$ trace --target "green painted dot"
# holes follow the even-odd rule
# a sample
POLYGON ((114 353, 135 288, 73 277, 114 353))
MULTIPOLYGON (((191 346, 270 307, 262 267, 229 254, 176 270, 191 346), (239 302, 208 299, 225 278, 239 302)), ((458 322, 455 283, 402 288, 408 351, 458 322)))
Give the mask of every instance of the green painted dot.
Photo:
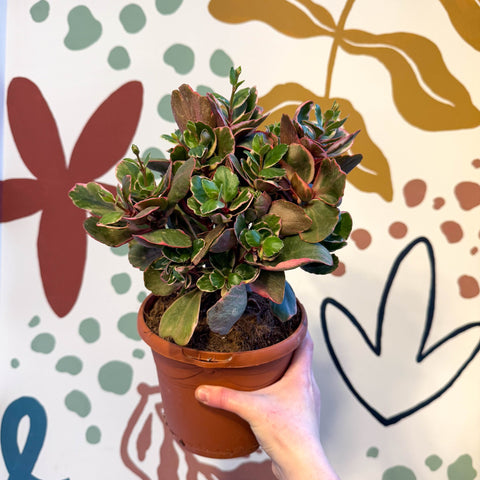
POLYGON ((111 281, 111 283, 116 293, 121 294, 127 293, 131 286, 131 280, 130 276, 126 273, 119 273, 121 274, 116 274, 112 276, 111 281))
POLYGON ((140 359, 144 358, 145 354, 145 352, 143 350, 139 349, 135 349, 132 354, 134 358, 138 358, 140 359))
POLYGON ((128 33, 136 33, 140 31, 146 24, 146 18, 145 14, 140 6, 135 4, 129 4, 122 9, 119 16, 121 24, 128 33))
POLYGON ((36 352, 41 353, 47 354, 52 352, 55 347, 55 339, 52 334, 47 333, 43 333, 38 335, 32 340, 31 345, 31 349, 36 352))
POLYGON ((69 13, 67 18, 69 26, 69 30, 67 35, 64 40, 64 43, 67 48, 71 50, 79 50, 87 48, 97 41, 100 37, 102 33, 102 26, 100 22, 95 19, 88 7, 81 5, 73 8, 69 13))
POLYGON ((108 62, 111 67, 116 70, 120 70, 128 68, 130 65, 130 59, 129 55, 127 51, 124 47, 118 46, 112 49, 109 54, 108 58, 108 62))
POLYGON ((82 371, 83 365, 81 359, 75 356, 65 356, 60 358, 57 363, 55 367, 57 371, 71 374, 72 375, 76 375, 82 371))
POLYGON ((223 77, 228 77, 230 70, 233 66, 233 62, 229 56, 222 50, 218 49, 212 55, 210 59, 210 68, 214 74, 223 77))
POLYGON ((416 477, 412 470, 406 467, 402 466, 396 466, 390 468, 385 471, 382 477, 382 480, 416 480, 416 477))
POLYGON ((140 337, 137 331, 136 324, 137 326, 137 313, 131 312, 122 316, 119 320, 117 326, 120 332, 121 332, 126 336, 131 339, 136 340, 140 340, 140 337))
POLYGON ((477 471, 473 467, 472 459, 470 455, 466 454, 460 456, 456 461, 447 467, 447 472, 448 480, 472 480, 477 477, 477 471))
POLYGON ((17 358, 13 358, 10 363, 11 367, 14 368, 18 368, 20 364, 19 360, 17 358))
POLYGON ((182 4, 182 0, 156 0, 156 7, 159 12, 160 13, 166 15, 174 13, 180 6, 182 4))
POLYGON ((44 0, 40 0, 32 6, 30 10, 30 14, 32 18, 35 22, 42 22, 47 19, 49 14, 50 8, 50 6, 48 2, 44 0))
POLYGON ((131 366, 121 361, 110 361, 101 367, 99 371, 98 378, 99 383, 102 389, 106 391, 121 395, 127 393, 131 386, 133 377, 133 370, 131 366))
POLYGON ((88 318, 83 320, 80 324, 79 329, 79 333, 85 342, 89 343, 93 343, 99 339, 100 335, 100 324, 96 319, 92 318, 88 318))
POLYGON ((171 122, 175 122, 175 119, 172 112, 171 107, 171 96, 172 95, 168 94, 164 96, 163 96, 160 100, 157 107, 157 111, 161 118, 167 121, 171 122))
POLYGON ((143 291, 142 291, 137 295, 137 299, 141 304, 144 301, 147 296, 147 293, 143 291))
POLYGON ((189 47, 185 45, 181 44, 174 44, 165 51, 163 59, 166 64, 172 66, 177 73, 182 74, 186 74, 190 72, 193 68, 194 64, 194 54, 193 50, 189 47))
POLYGON ((86 395, 82 392, 78 390, 73 390, 66 396, 65 400, 65 404, 68 410, 78 414, 82 418, 86 417, 91 411, 91 405, 90 401, 86 395))
POLYGON ((111 252, 118 256, 126 256, 128 253, 128 244, 123 245, 118 247, 111 247, 111 252))
POLYGON ((378 456, 379 452, 378 448, 376 447, 370 447, 367 452, 366 455, 368 457, 376 458, 378 456))
POLYGON ((441 458, 437 455, 430 455, 430 456, 426 458, 425 463, 430 469, 431 471, 435 471, 439 469, 442 464, 443 463, 441 458))
POLYGON ((96 426, 91 426, 87 429, 86 434, 86 439, 88 443, 93 444, 97 444, 100 442, 101 438, 101 433, 100 429, 96 426))
POLYGON ((212 88, 204 85, 199 85, 196 87, 196 91, 201 95, 204 96, 208 93, 210 93, 214 91, 212 88))
POLYGON ((32 318, 28 324, 30 327, 34 327, 38 325, 40 322, 40 317, 37 315, 33 317, 32 318))

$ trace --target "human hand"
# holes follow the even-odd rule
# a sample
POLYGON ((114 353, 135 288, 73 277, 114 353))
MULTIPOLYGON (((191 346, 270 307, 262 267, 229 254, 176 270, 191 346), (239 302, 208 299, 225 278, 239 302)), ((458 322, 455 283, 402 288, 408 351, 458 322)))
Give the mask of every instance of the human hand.
POLYGON ((196 399, 209 406, 228 410, 240 416, 248 422, 262 447, 272 460, 272 469, 277 479, 294 480, 300 479, 339 480, 327 461, 320 442, 319 426, 320 408, 320 394, 318 386, 313 376, 312 367, 313 343, 308 333, 303 342, 294 354, 291 364, 282 378, 271 386, 251 392, 239 391, 223 387, 202 385, 196 389, 196 399))

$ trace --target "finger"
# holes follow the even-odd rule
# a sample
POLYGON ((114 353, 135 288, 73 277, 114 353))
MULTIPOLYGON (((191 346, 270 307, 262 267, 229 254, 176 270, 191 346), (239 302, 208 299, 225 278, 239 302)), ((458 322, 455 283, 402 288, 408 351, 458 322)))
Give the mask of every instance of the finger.
POLYGON ((313 354, 313 342, 309 333, 308 332, 304 339, 300 345, 294 353, 291 363, 284 377, 284 378, 295 377, 302 374, 309 373, 311 369, 313 354))

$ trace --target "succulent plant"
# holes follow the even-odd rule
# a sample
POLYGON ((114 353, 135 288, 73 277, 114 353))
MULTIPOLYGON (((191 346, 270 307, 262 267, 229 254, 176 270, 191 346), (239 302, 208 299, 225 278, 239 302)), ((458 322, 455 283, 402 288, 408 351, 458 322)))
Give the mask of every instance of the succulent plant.
POLYGON ((241 88, 240 68, 232 69, 230 73, 231 94, 229 99, 215 93, 202 96, 184 84, 172 93, 172 110, 179 129, 163 137, 173 143, 168 159, 142 159, 138 147, 132 146, 133 158, 125 158, 116 166, 117 190, 115 195, 97 183, 77 184, 69 193, 74 204, 90 213, 84 224, 85 229, 95 239, 114 248, 129 243, 129 262, 143 271, 145 286, 156 295, 176 297, 160 321, 159 335, 184 345, 188 343, 197 325, 202 298, 213 294, 216 301, 207 313, 207 322, 211 330, 222 335, 227 333, 244 312, 250 291, 269 299, 274 314, 284 322, 296 313, 295 293, 285 280, 285 271, 298 267, 315 274, 328 274, 335 270, 339 262, 334 252, 345 245, 352 228, 351 215, 339 209, 345 186, 346 174, 360 162, 360 156, 347 153, 358 132, 349 135, 344 129, 337 104, 324 112, 310 101, 300 105, 292 119, 284 115, 279 123, 258 129, 267 116, 257 104, 256 88, 241 88))

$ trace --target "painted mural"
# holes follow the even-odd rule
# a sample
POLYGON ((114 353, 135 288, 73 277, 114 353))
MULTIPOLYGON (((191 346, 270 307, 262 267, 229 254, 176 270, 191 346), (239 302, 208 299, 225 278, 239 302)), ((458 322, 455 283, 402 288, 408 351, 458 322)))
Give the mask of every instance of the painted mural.
POLYGON ((141 146, 143 155, 163 156, 169 147, 159 136, 174 130, 169 92, 187 82, 201 93, 225 90, 229 69, 240 64, 248 83, 258 85, 260 103, 275 121, 280 110, 294 112, 297 105, 309 98, 328 108, 335 99, 347 117, 350 130, 361 130, 354 148, 365 156, 361 166, 350 175, 344 202, 355 220, 352 235, 338 268, 330 278, 307 278, 293 271, 289 280, 306 309, 315 346, 315 373, 322 392, 322 436, 327 454, 341 479, 422 480, 472 480, 479 477, 480 463, 480 104, 480 6, 476 0, 383 2, 376 0, 170 0, 115 2, 33 0, 29 2, 0 2, 7 15, 0 22, 5 32, 1 121, 0 240, 0 477, 14 480, 108 478, 155 480, 274 479, 268 457, 260 451, 239 460, 213 460, 190 454, 177 445, 163 421, 163 409, 151 355, 136 333, 136 312, 146 293, 141 276, 130 270, 124 247, 107 250, 90 240, 83 229, 84 214, 73 206, 66 193, 77 182, 97 181, 110 190, 115 182, 112 166, 127 154, 131 143, 141 146))

